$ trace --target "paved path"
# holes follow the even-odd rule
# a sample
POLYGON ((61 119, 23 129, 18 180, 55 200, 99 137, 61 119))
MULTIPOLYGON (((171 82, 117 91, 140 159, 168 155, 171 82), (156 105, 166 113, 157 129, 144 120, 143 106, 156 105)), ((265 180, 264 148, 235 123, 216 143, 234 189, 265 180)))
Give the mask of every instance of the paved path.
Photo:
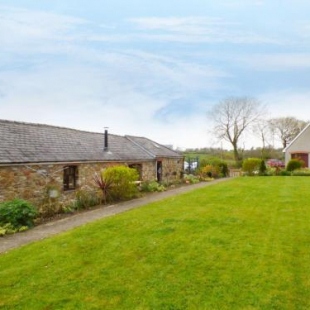
POLYGON ((102 218, 111 216, 125 211, 145 205, 149 203, 161 200, 168 197, 187 192, 196 189, 212 185, 232 179, 230 178, 224 178, 208 182, 203 182, 191 185, 188 185, 173 189, 164 192, 151 194, 144 197, 108 206, 104 206, 88 211, 76 214, 59 220, 53 221, 37 226, 30 230, 24 232, 11 235, 7 235, 1 238, 0 239, 0 254, 32 242, 40 240, 85 224, 102 218))

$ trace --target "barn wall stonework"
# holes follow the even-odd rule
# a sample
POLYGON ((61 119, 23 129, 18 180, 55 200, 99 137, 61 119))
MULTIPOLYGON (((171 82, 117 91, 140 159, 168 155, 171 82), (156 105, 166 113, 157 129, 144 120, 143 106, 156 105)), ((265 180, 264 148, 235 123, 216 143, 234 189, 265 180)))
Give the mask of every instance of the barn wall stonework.
POLYGON ((162 173, 163 171, 162 180, 167 183, 171 182, 172 183, 177 181, 181 179, 182 177, 183 169, 184 163, 183 165, 183 160, 177 159, 164 158, 163 160, 162 158, 162 173))
MULTIPOLYGON (((101 170, 110 166, 130 163, 77 163, 75 164, 49 164, 4 166, 0 166, 0 201, 10 200, 16 198, 24 199, 29 201, 38 206, 46 200, 47 191, 54 188, 58 193, 57 197, 49 199, 49 204, 57 204, 64 206, 74 201, 76 193, 76 190, 66 191, 63 190, 63 170, 66 165, 76 165, 78 168, 78 179, 77 190, 92 191, 98 190, 95 185, 93 179, 95 172, 100 173, 101 170)), ((176 159, 162 159, 163 177, 163 182, 174 182, 180 179, 183 169, 183 164, 182 160, 176 159)), ((156 161, 141 163, 141 181, 151 181, 156 180, 156 161)))

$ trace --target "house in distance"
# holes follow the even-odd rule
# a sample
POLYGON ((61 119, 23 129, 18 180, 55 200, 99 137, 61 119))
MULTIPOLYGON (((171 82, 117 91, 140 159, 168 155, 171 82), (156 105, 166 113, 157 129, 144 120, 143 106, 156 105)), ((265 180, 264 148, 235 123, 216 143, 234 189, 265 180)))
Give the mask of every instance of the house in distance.
POLYGON ((310 142, 309 144, 310 138, 310 122, 290 143, 283 151, 285 154, 285 165, 287 165, 290 160, 293 159, 297 159, 302 161, 304 165, 302 165, 306 168, 310 168, 310 142))

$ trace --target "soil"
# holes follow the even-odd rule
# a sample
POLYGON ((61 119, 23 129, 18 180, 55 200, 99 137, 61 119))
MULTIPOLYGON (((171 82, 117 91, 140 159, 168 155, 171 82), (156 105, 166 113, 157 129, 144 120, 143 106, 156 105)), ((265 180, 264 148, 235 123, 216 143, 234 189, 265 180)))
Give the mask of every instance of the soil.
POLYGON ((41 240, 60 233, 74 228, 96 220, 114 215, 135 208, 166 198, 193 190, 229 180, 231 178, 222 178, 224 179, 219 179, 209 182, 203 182, 174 188, 164 192, 148 194, 142 197, 128 201, 110 205, 101 205, 90 209, 77 212, 70 214, 60 214, 51 218, 46 222, 40 224, 32 229, 28 230, 24 232, 11 235, 6 235, 0 238, 0 254, 3 254, 13 249, 36 241, 41 240))

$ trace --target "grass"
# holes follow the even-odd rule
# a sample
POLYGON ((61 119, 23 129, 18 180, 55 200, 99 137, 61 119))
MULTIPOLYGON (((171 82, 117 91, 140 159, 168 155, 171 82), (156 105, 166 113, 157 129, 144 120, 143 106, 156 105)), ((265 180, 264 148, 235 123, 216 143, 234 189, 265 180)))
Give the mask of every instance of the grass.
POLYGON ((256 177, 252 178, 239 178, 148 205, 114 217, 98 221, 52 238, 17 249, 0 256, 0 309, 194 309, 310 309, 310 179, 306 177, 256 177))

